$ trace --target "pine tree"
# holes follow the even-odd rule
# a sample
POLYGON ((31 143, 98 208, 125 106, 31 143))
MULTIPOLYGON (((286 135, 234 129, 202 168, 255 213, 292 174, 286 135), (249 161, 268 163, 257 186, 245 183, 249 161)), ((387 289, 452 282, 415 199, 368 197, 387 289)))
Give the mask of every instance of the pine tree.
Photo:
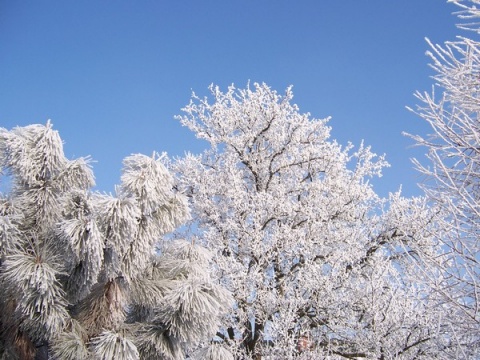
POLYGON ((152 157, 136 154, 125 158, 121 183, 115 190, 115 195, 93 192, 94 180, 88 157, 68 161, 63 152, 63 143, 49 121, 46 125, 32 125, 11 130, 0 129, 0 167, 11 183, 11 190, 0 197, 0 280, 3 289, 0 295, 0 358, 5 359, 116 359, 182 359, 186 351, 207 340, 215 334, 220 315, 230 306, 229 293, 215 282, 208 269, 210 255, 206 249, 185 241, 161 241, 163 236, 188 219, 189 211, 185 196, 174 189, 174 179, 167 169, 167 156, 154 153, 152 157))

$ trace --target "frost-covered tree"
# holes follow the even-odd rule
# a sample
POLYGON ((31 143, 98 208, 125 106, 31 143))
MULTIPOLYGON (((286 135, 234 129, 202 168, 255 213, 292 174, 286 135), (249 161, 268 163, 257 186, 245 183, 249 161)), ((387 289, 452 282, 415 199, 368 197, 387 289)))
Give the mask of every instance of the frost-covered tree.
POLYGON ((131 155, 124 160, 123 176, 114 196, 90 191, 95 181, 87 159, 68 160, 64 155, 62 142, 57 132, 48 124, 14 128, 10 131, 0 128, 0 169, 8 176, 10 191, 0 197, 0 355, 0 359, 102 359, 183 359, 185 351, 212 337, 219 325, 219 318, 229 305, 229 294, 211 278, 208 268, 210 256, 207 250, 185 241, 160 242, 161 237, 188 219, 189 211, 185 196, 174 190, 174 179, 166 168, 167 160, 164 156, 131 155))
POLYGON ((436 262, 446 273, 445 279, 439 286, 441 292, 449 302, 457 304, 456 311, 468 315, 464 331, 480 334, 480 134, 480 44, 478 36, 480 32, 480 0, 471 1, 451 1, 461 7, 458 14, 463 23, 457 26, 464 30, 470 30, 471 37, 457 37, 456 41, 447 42, 443 45, 436 45, 429 42, 431 49, 428 53, 434 73, 435 85, 431 93, 417 93, 420 104, 414 111, 430 125, 433 133, 427 137, 413 136, 418 144, 426 147, 428 151, 428 162, 422 164, 419 160, 414 161, 419 171, 426 176, 425 181, 422 186, 427 196, 439 209, 436 219, 444 230, 448 230, 439 237, 448 251, 436 262))
POLYGON ((235 302, 233 311, 224 321, 211 345, 203 347, 198 353, 208 359, 231 358, 238 359, 360 359, 452 359, 472 356, 474 350, 464 348, 464 343, 470 341, 453 327, 448 304, 439 305, 438 295, 431 290, 441 270, 430 265, 430 260, 443 251, 433 235, 435 228, 431 213, 423 198, 404 198, 397 192, 385 200, 376 195, 368 179, 379 175, 387 164, 383 156, 378 157, 362 144, 355 150, 351 144, 343 147, 329 138, 330 130, 326 120, 313 119, 293 105, 291 88, 282 96, 263 83, 244 89, 229 88, 225 93, 211 86, 212 99, 194 96, 179 121, 212 146, 200 155, 189 155, 176 161, 172 168, 178 175, 181 188, 190 199, 193 220, 176 235, 196 243, 202 243, 216 254, 214 268, 224 285, 234 293, 235 302))

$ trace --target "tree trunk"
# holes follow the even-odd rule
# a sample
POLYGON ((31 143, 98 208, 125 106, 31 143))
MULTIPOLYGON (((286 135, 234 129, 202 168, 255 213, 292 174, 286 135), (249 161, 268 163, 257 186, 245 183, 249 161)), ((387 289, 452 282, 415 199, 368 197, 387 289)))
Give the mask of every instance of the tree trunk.
POLYGON ((255 321, 253 329, 252 326, 252 322, 248 321, 245 325, 246 325, 246 329, 244 333, 243 345, 244 345, 246 349, 248 354, 251 355, 254 359, 259 360, 262 358, 262 354, 257 354, 255 350, 257 342, 261 337, 261 333, 263 329, 263 324, 259 323, 255 321))

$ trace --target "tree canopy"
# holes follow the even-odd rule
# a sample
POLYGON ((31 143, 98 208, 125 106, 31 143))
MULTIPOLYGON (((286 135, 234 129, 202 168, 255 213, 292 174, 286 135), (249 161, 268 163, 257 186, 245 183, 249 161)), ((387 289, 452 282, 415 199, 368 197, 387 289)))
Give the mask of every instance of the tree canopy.
POLYGON ((458 27, 469 32, 467 37, 459 37, 454 41, 447 41, 442 45, 434 44, 429 41, 430 49, 427 53, 431 60, 435 83, 432 92, 416 93, 419 104, 415 109, 410 109, 430 125, 432 132, 430 136, 410 135, 418 145, 425 147, 427 151, 427 161, 414 160, 414 163, 421 174, 425 175, 425 180, 421 185, 426 195, 436 209, 435 221, 443 231, 437 235, 446 250, 444 254, 436 260, 436 265, 446 273, 438 287, 447 302, 454 304, 459 318, 465 318, 464 332, 480 332, 480 296, 479 292, 480 272, 480 129, 479 121, 480 105, 479 91, 480 51, 479 32, 480 0, 471 1, 452 1, 461 8, 458 15, 461 22, 458 27))
POLYGON ((0 197, 0 279, 3 289, 0 295, 0 358, 5 359, 86 359, 92 357, 100 359, 149 359, 161 357, 167 359, 182 359, 185 352, 211 337, 217 329, 219 316, 230 306, 229 294, 214 282, 208 270, 210 255, 206 250, 186 241, 161 242, 162 237, 188 218, 189 210, 185 197, 174 189, 174 179, 167 170, 165 157, 154 153, 151 157, 138 154, 127 157, 124 162, 123 174, 115 195, 95 193, 90 190, 94 183, 93 174, 85 158, 71 160, 65 159, 59 134, 49 124, 16 128, 12 130, 0 129, 0 165, 11 179, 11 191, 0 197), (155 251, 156 244, 162 248, 155 251))
POLYGON ((453 339, 464 336, 452 328, 449 305, 440 306, 432 281, 441 275, 440 270, 430 265, 430 259, 442 254, 441 244, 434 235, 438 230, 424 198, 405 198, 398 192, 383 200, 375 192, 369 181, 372 176, 380 176, 387 162, 362 144, 357 149, 350 144, 344 147, 329 138, 330 130, 326 120, 312 119, 309 114, 301 114, 293 101, 290 87, 282 96, 264 84, 254 84, 243 90, 230 86, 226 92, 211 86, 212 99, 194 97, 179 120, 212 146, 202 154, 187 156, 176 161, 173 168, 179 178, 181 189, 190 199, 193 226, 187 227, 177 235, 203 244, 217 254, 215 265, 223 285, 233 292, 235 300, 233 312, 225 318, 223 327, 217 334, 219 342, 238 358, 380 358, 451 358, 462 352, 453 339))

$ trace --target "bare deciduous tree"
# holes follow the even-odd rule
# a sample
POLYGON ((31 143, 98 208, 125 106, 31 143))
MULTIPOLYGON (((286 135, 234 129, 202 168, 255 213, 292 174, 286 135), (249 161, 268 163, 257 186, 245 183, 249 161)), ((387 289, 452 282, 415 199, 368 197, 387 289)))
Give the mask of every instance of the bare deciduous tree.
MULTIPOLYGON (((470 350, 463 345, 468 339, 451 327, 450 304, 439 305, 437 294, 431 289, 442 272, 429 261, 442 253, 441 245, 433 235, 437 229, 424 198, 404 198, 397 192, 385 200, 376 195, 368 179, 379 175, 387 164, 383 156, 378 157, 363 145, 356 149, 350 144, 344 147, 329 138, 330 129, 326 120, 313 119, 293 105, 291 88, 282 96, 264 84, 254 84, 253 88, 237 89, 232 85, 225 93, 212 86, 212 99, 194 97, 179 120, 200 138, 210 143, 211 147, 199 156, 189 155, 176 161, 172 168, 178 175, 183 190, 190 199, 193 217, 191 223, 176 235, 202 243, 215 253, 215 267, 223 284, 234 293, 235 305, 232 314, 226 318, 213 347, 228 350, 235 359, 345 358, 392 359, 443 359, 460 358, 470 350)), ((203 353, 216 351, 205 348, 203 353)))
POLYGON ((461 7, 458 15, 462 22, 458 27, 465 30, 470 30, 474 38, 458 37, 456 41, 445 42, 443 46, 429 43, 431 50, 427 53, 432 61, 431 66, 435 72, 434 78, 435 84, 431 93, 415 93, 421 104, 413 111, 428 123, 434 132, 429 136, 412 136, 417 143, 427 148, 428 164, 422 164, 419 160, 414 160, 416 167, 425 177, 425 182, 421 185, 428 197, 438 208, 436 219, 442 231, 438 236, 448 251, 435 261, 445 274, 443 281, 438 284, 438 291, 451 303, 456 305, 456 311, 468 317, 459 316, 464 322, 464 332, 479 333, 480 320, 480 149, 480 42, 474 39, 480 32, 478 20, 480 17, 479 0, 471 1, 451 1, 461 7))

